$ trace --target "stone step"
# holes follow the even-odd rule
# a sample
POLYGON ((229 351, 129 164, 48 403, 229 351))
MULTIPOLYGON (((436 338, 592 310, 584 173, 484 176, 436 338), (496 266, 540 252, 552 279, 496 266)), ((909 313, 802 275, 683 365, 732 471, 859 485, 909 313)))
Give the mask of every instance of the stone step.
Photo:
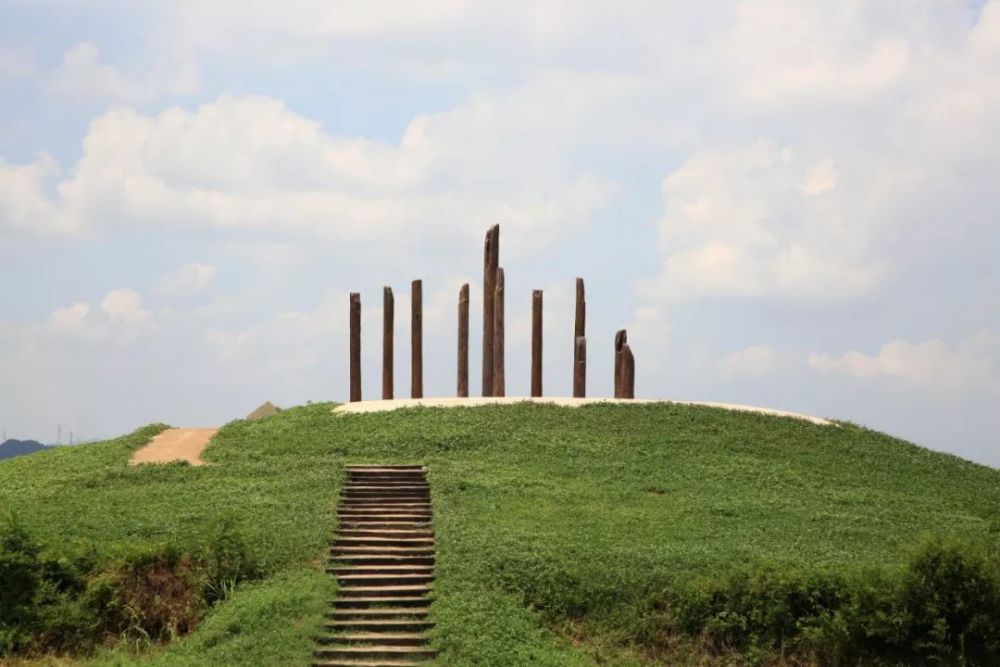
POLYGON ((341 586, 362 587, 391 586, 404 586, 433 583, 434 579, 433 573, 411 574, 399 574, 387 573, 385 574, 352 574, 336 575, 337 579, 341 586))
POLYGON ((423 530, 432 529, 432 524, 421 521, 410 521, 388 522, 363 520, 357 521, 352 520, 350 521, 341 521, 340 526, 346 529, 370 529, 374 530, 389 529, 425 529, 423 530))
POLYGON ((363 659, 354 659, 344 658, 342 659, 315 659, 311 662, 312 667, 425 667, 429 664, 425 661, 419 661, 388 659, 375 659, 371 660, 363 659))
POLYGON ((331 562, 342 563, 346 565, 367 566, 419 565, 426 566, 431 566, 435 565, 435 556, 411 556, 379 555, 349 554, 331 558, 331 562))
POLYGON ((431 511, 431 506, 427 499, 411 498, 365 498, 361 499, 352 499, 347 501, 343 501, 337 509, 338 512, 348 512, 356 510, 387 509, 392 509, 396 508, 400 509, 421 511, 426 513, 431 511))
POLYGON ((426 597, 398 596, 387 596, 374 595, 370 596, 360 596, 353 598, 338 599, 328 603, 336 609, 367 610, 378 610, 389 608, 409 607, 414 608, 426 608, 431 604, 431 600, 426 597))
POLYGON ((339 595, 345 598, 366 597, 418 597, 430 595, 434 589, 426 584, 398 585, 377 585, 369 586, 353 585, 343 586, 339 589, 339 595))
POLYGON ((332 620, 324 622, 324 627, 333 631, 388 632, 422 632, 433 628, 433 623, 425 620, 415 619, 396 619, 383 620, 332 620))
POLYGON ((416 660, 422 660, 433 659, 437 652, 427 648, 417 647, 389 646, 323 646, 314 651, 314 657, 323 659, 336 658, 365 658, 372 659, 390 658, 416 660))
POLYGON ((405 475, 371 474, 350 474, 345 486, 362 485, 380 486, 385 485, 404 485, 408 484, 427 485, 428 483, 425 476, 421 474, 405 475))
POLYGON ((417 607, 391 607, 360 609, 355 608, 335 609, 326 613, 326 617, 332 620, 393 620, 426 619, 429 614, 429 605, 417 607))
POLYGON ((407 547, 430 546, 434 544, 434 537, 390 537, 390 538, 371 536, 372 537, 358 536, 356 537, 337 537, 333 542, 333 546, 392 546, 407 547))
POLYGON ((329 573, 334 573, 338 575, 361 574, 432 574, 435 568, 431 565, 412 564, 372 565, 342 564, 337 563, 329 566, 325 570, 329 573))
POLYGON ((404 528, 382 529, 350 528, 342 528, 337 531, 338 537, 381 537, 385 538, 400 537, 416 537, 433 539, 434 533, 428 530, 404 528))
POLYGON ((386 556, 434 556, 434 551, 433 547, 410 548, 382 546, 348 546, 344 547, 331 547, 330 556, 353 555, 386 556))
MULTIPOLYGON (((321 635, 316 639, 320 644, 341 645, 363 644, 369 646, 421 646, 429 644, 430 639, 419 630, 415 632, 343 632, 333 634, 321 635)), ((334 630, 328 626, 328 630, 334 630)))
POLYGON ((348 471, 357 470, 386 470, 390 471, 399 470, 417 470, 426 471, 426 466, 422 464, 371 464, 357 463, 355 464, 346 464, 345 467, 348 471))

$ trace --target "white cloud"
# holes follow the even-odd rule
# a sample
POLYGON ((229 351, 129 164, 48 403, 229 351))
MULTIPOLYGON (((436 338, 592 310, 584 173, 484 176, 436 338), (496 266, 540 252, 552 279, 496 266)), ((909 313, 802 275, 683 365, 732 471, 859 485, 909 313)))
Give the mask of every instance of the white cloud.
POLYGON ((40 154, 34 162, 22 165, 12 165, 0 158, 0 231, 6 231, 42 235, 63 234, 77 231, 75 225, 56 204, 49 199, 45 190, 46 181, 58 175, 59 171, 58 164, 48 155, 40 154))
POLYGON ((162 59, 147 70, 135 75, 128 75, 116 66, 101 61, 99 46, 91 42, 81 42, 67 50, 60 65, 52 74, 49 88, 58 95, 83 100, 97 100, 123 104, 143 103, 161 96, 188 95, 197 92, 201 86, 200 77, 197 68, 191 60, 181 62, 162 59))
POLYGON ((717 365, 722 374, 730 376, 763 376, 768 374, 773 370, 777 355, 775 349, 768 345, 754 345, 726 355, 717 365))
POLYGON ((205 290, 213 281, 217 272, 216 265, 192 262, 181 266, 175 271, 162 277, 157 283, 156 290, 159 294, 178 296, 193 294, 205 290))
MULTIPOLYGON (((541 135, 569 133, 548 123, 521 128, 511 122, 508 112, 527 118, 536 104, 546 104, 549 98, 535 99, 534 93, 547 90, 534 85, 527 93, 502 100, 480 100, 446 113, 417 117, 411 122, 398 145, 327 135, 316 122, 289 111, 280 101, 268 98, 223 96, 190 112, 175 107, 153 118, 128 110, 110 111, 94 121, 84 142, 84 155, 68 177, 58 184, 56 198, 46 198, 27 178, 28 195, 0 199, 0 205, 33 205, 38 224, 52 225, 63 219, 73 228, 151 225, 265 231, 298 238, 346 241, 390 241, 410 247, 416 228, 427 241, 448 242, 459 232, 463 241, 476 237, 487 224, 500 220, 533 245, 545 244, 561 232, 587 222, 608 197, 605 184, 565 161, 565 155, 537 153, 535 161, 522 161, 519 146, 541 135)), ((581 114, 600 97, 601 86, 574 102, 581 114)), ((560 95, 557 86, 547 95, 560 95)))
POLYGON ((879 265, 863 254, 866 238, 865 219, 850 219, 838 202, 821 201, 797 186, 804 182, 828 189, 835 178, 830 167, 807 166, 793 151, 763 141, 732 151, 699 151, 663 181, 665 216, 658 223, 661 249, 665 257, 661 277, 640 287, 647 298, 689 299, 717 295, 722 296, 844 298, 864 294, 878 277, 879 265))
POLYGON ((988 334, 978 334, 950 344, 936 338, 916 343, 901 339, 895 339, 885 344, 877 353, 869 355, 854 349, 838 357, 812 352, 808 358, 809 366, 817 371, 840 374, 862 379, 890 378, 940 393, 988 388, 1000 391, 1000 337, 988 334))
POLYGON ((140 294, 131 289, 115 289, 108 292, 101 302, 100 307, 103 312, 109 315, 112 319, 134 324, 140 324, 149 323, 153 317, 153 312, 142 308, 142 298, 140 294))
POLYGON ((817 163, 809 169, 802 185, 802 193, 806 195, 818 195, 833 189, 837 186, 838 176, 835 165, 833 160, 828 159, 817 163))

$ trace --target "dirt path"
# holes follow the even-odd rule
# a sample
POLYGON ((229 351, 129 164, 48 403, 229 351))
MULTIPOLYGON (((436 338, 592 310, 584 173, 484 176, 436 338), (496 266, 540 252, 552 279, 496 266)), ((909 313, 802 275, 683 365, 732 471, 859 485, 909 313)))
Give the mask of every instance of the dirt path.
POLYGON ((158 435, 146 446, 135 452, 131 461, 132 465, 147 463, 164 463, 176 461, 186 461, 195 466, 206 465, 200 456, 218 429, 214 428, 188 428, 182 429, 176 428, 164 431, 158 435))

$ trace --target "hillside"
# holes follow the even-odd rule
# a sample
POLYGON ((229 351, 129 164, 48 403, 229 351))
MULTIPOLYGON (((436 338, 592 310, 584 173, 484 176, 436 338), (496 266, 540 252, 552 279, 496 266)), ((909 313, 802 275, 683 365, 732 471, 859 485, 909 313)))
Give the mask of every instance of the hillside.
POLYGON ((21 440, 9 439, 0 444, 0 460, 16 457, 37 452, 46 449, 46 446, 34 440, 21 440))
MULTIPOLYGON (((182 464, 129 468, 128 457, 163 426, 151 426, 117 440, 45 452, 0 463, 0 514, 13 509, 19 538, 7 538, 7 551, 24 555, 36 543, 40 560, 69 563, 36 615, 35 647, 70 653, 93 644, 93 620, 75 627, 72 618, 108 618, 105 633, 130 640, 97 653, 88 664, 219 665, 307 665, 333 584, 321 571, 345 462, 426 463, 434 497, 438 560, 435 642, 443 665, 573 665, 866 663, 878 654, 889 664, 908 664, 934 656, 946 664, 958 661, 962 646, 973 664, 988 664, 997 648, 1000 590, 996 549, 1000 525, 1000 472, 848 424, 824 427, 799 420, 681 405, 590 406, 574 409, 530 404, 459 409, 417 409, 370 415, 332 415, 328 403, 289 409, 262 421, 226 424, 204 454, 211 465, 195 468, 182 464), (166 571, 177 581, 198 581, 204 596, 122 621, 113 612, 142 597, 135 583, 162 580, 166 571), (137 638, 184 634, 178 608, 195 630, 158 649, 137 638), (51 641, 53 609, 74 643, 51 641)), ((12 621, 0 612, 0 651, 12 621)))

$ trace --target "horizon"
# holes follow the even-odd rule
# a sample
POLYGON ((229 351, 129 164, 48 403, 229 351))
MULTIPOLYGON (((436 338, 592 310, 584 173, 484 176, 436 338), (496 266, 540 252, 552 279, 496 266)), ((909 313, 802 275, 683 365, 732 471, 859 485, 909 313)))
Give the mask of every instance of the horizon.
POLYGON ((0 1, 0 282, 0 366, 5 373, 0 422, 11 438, 47 441, 58 426, 94 441, 127 433, 144 424, 221 425, 270 400, 280 407, 348 399, 348 293, 363 295, 363 397, 379 395, 382 286, 395 288, 397 398, 407 395, 409 281, 424 280, 424 395, 454 396, 456 308, 460 284, 470 283, 470 395, 479 394, 483 233, 499 223, 506 282, 508 396, 529 394, 531 290, 545 290, 545 395, 571 396, 574 278, 587 280, 588 396, 611 396, 614 332, 625 327, 636 359, 636 398, 740 403, 850 421, 990 466, 1000 466, 1000 224, 1000 137, 1000 1, 917 0, 903 12, 865 3, 727 2, 707 8, 671 3, 528 5, 448 2, 378 8, 365 5, 193 3, 143 4, 0 1))

